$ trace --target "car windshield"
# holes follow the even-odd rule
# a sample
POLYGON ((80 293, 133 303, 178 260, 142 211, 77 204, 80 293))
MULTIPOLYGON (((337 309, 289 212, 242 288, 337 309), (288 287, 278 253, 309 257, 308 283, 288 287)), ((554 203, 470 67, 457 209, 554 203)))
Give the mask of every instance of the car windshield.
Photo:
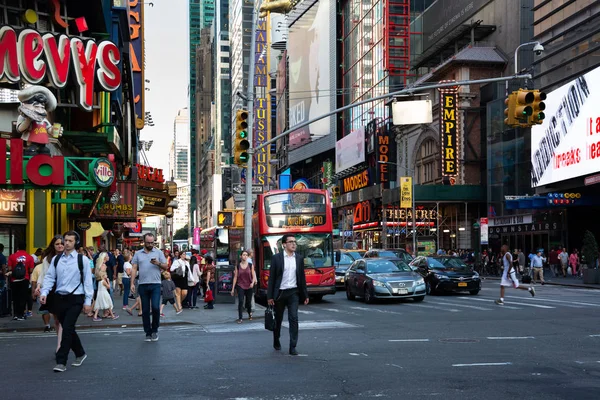
POLYGON ((428 258, 429 268, 436 269, 442 269, 452 271, 467 271, 470 269, 464 263, 461 259, 454 257, 448 257, 446 258, 428 258))
POLYGON ((398 260, 372 260, 367 262, 367 273, 375 274, 378 273, 408 272, 412 271, 408 265, 402 261, 398 260))
MULTIPOLYGON (((331 234, 303 234, 297 233, 295 237, 297 245, 296 249, 296 253, 302 255, 304 259, 305 268, 333 267, 333 243, 331 234)), ((275 235, 271 236, 266 236, 263 238, 265 245, 264 258, 265 270, 270 266, 270 261, 273 254, 283 251, 281 244, 281 235, 275 235)))
POLYGON ((348 255, 354 260, 356 260, 362 258, 362 254, 364 254, 364 250, 362 253, 357 251, 351 251, 344 253, 348 255))
POLYGON ((378 251, 377 253, 378 257, 397 257, 397 255, 395 252, 391 251, 378 251))
POLYGON ((339 263, 341 265, 348 265, 353 263, 355 259, 351 258, 353 257, 347 253, 341 253, 341 257, 339 263))

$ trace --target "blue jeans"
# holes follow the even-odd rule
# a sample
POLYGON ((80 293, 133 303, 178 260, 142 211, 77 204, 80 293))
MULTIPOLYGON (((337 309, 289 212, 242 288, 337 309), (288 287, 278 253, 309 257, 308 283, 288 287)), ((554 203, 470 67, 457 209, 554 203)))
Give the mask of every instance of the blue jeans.
POLYGON ((161 284, 140 284, 138 287, 142 309, 142 317, 145 334, 150 335, 153 333, 157 333, 160 319, 160 308, 161 284), (150 306, 152 309, 152 323, 150 320, 150 306))
POLYGON ((128 300, 130 293, 131 278, 127 277, 128 278, 123 277, 122 280, 124 289, 123 294, 123 307, 127 307, 128 305, 128 300))

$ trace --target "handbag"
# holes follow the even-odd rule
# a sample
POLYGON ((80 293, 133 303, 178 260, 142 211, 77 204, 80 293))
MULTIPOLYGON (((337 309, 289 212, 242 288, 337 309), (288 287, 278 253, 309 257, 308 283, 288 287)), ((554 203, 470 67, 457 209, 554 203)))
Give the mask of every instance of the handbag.
POLYGON ((187 267, 188 273, 187 278, 187 282, 189 287, 195 286, 198 282, 199 281, 196 281, 193 273, 189 267, 187 267))
POLYGON ((174 261, 178 263, 178 264, 177 268, 172 272, 172 274, 179 277, 183 277, 184 275, 183 268, 181 260, 177 259, 179 260, 174 261))
POLYGON ((273 307, 274 306, 268 305, 266 309, 265 310, 265 320, 264 325, 266 330, 273 331, 275 330, 276 321, 275 320, 275 315, 273 307))
POLYGON ((212 289, 211 291, 210 289, 206 291, 204 300, 206 304, 207 303, 214 301, 214 296, 213 298, 212 289))

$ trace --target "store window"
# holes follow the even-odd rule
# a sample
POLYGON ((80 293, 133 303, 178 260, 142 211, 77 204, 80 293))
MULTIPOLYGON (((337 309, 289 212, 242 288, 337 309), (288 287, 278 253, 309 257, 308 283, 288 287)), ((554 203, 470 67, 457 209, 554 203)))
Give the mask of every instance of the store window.
POLYGON ((439 175, 438 168, 439 164, 438 153, 438 146, 434 139, 428 139, 422 143, 417 154, 416 167, 416 176, 418 184, 433 184, 438 179, 439 175))

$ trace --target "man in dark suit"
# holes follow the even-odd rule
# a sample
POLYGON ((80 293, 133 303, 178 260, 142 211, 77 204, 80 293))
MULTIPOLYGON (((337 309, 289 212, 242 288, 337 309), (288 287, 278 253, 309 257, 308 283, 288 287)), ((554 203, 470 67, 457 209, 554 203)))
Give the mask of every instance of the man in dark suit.
POLYGON ((298 355, 296 348, 298 337, 298 310, 299 302, 302 301, 305 305, 309 303, 308 294, 304 269, 303 257, 295 252, 297 246, 294 234, 284 234, 281 240, 284 251, 276 254, 272 257, 268 285, 267 297, 269 305, 275 305, 276 326, 274 332, 274 345, 275 350, 281 350, 280 337, 280 333, 284 310, 287 305, 290 336, 290 340, 289 355, 298 355))

